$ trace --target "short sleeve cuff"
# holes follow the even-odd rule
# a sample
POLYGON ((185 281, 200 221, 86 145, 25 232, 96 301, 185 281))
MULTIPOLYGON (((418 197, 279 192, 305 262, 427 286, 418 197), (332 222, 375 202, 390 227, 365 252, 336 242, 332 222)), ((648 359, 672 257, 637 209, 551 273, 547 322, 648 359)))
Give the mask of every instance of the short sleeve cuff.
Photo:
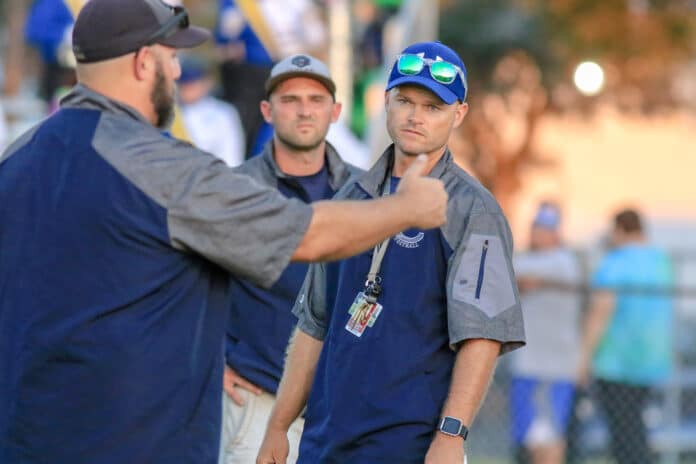
POLYGON ((326 330, 323 328, 312 322, 302 315, 301 315, 299 319, 297 324, 297 328, 302 331, 302 332, 319 341, 324 341, 326 334, 326 330))
POLYGON ((475 307, 466 308, 462 313, 470 314, 456 322, 450 319, 449 328, 449 335, 450 347, 455 350, 464 341, 472 339, 487 339, 501 342, 501 355, 522 347, 526 344, 523 324, 521 318, 521 309, 519 305, 515 305, 494 318, 489 318, 475 307))

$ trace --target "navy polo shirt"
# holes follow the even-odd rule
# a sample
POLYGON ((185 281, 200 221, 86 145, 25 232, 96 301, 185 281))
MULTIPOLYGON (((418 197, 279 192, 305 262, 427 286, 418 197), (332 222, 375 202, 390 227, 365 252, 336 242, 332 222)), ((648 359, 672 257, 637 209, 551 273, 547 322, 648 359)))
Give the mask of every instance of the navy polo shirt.
POLYGON ((64 100, 62 109, 19 139, 0 159, 0 429, 0 463, 128 463, 217 463, 219 445, 224 327, 229 303, 228 270, 269 286, 280 276, 310 222, 311 209, 232 171, 219 160, 184 143, 163 136, 133 109, 115 102, 80 85, 64 100))
MULTIPOLYGON (((243 377, 275 395, 282 375, 286 350, 290 336, 298 320, 291 310, 309 266, 305 263, 291 263, 281 275, 277 282, 269 289, 264 289, 247 280, 232 278, 230 287, 231 307, 230 318, 227 328, 226 358, 227 364, 243 377)), ((262 155, 248 161, 238 169, 253 176, 262 183, 278 189, 286 198, 295 198, 307 203, 331 198, 337 189, 342 186, 357 169, 343 162, 329 143, 323 168, 317 174, 297 177, 284 175, 275 163, 272 152, 272 142, 268 142, 262 155)))
MULTIPOLYGON (((442 179, 449 194, 447 224, 438 230, 406 230, 391 239, 381 267, 382 291, 377 301, 384 307, 359 337, 345 329, 351 317, 349 309, 357 294, 362 291, 372 258, 372 251, 334 263, 312 265, 294 308, 300 330, 324 342, 308 402, 298 462, 303 464, 359 462, 363 464, 390 463, 422 463, 435 431, 449 388, 457 347, 462 341, 473 338, 486 338, 501 341, 503 353, 523 345, 524 337, 520 305, 511 264, 512 243, 509 228, 495 200, 482 186, 453 163, 450 153, 446 152, 429 175, 442 179)), ((336 197, 354 199, 377 198, 390 169, 394 152, 391 147, 369 172, 344 188, 336 197)))

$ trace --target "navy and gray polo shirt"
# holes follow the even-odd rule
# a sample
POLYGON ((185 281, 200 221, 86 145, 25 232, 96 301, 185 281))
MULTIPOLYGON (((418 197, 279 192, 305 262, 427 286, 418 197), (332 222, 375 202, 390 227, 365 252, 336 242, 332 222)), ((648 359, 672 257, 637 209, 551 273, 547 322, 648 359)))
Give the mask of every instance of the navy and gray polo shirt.
POLYGON ((229 169, 223 162, 186 144, 163 136, 133 109, 108 99, 80 85, 63 102, 62 109, 12 144, 0 161, 0 462, 93 464, 124 463, 216 463, 219 449, 224 329, 229 310, 229 272, 268 287, 278 279, 308 227, 312 209, 229 169))
MULTIPOLYGON (((285 354, 289 338, 298 320, 291 310, 309 266, 305 263, 291 263, 272 287, 266 290, 247 280, 232 277, 231 282, 231 315, 227 330, 226 357, 227 364, 245 378, 267 391, 275 394, 282 375, 285 354)), ((271 140, 260 155, 251 159, 236 169, 240 173, 247 174, 262 184, 279 190, 285 197, 298 199, 307 203, 331 198, 338 189, 344 185, 352 175, 356 175, 362 171, 342 161, 332 146, 327 143, 324 168, 315 175, 294 178, 282 172, 274 160, 271 140)))
MULTIPOLYGON (((524 345, 524 332, 520 304, 511 263, 512 241, 507 223, 496 201, 479 183, 454 164, 450 153, 446 152, 429 175, 442 179, 449 196, 446 226, 431 230, 408 230, 391 238, 381 267, 382 291, 377 301, 384 307, 358 337, 345 328, 352 315, 348 312, 358 292, 363 291, 372 256, 371 251, 339 262, 312 265, 294 308, 300 330, 324 342, 307 407, 298 463, 422 463, 432 438, 449 389, 456 347, 466 339, 483 338, 501 341, 503 353, 524 345)), ((388 174, 394 154, 392 146, 368 173, 344 187, 336 198, 367 199, 379 196, 384 182, 391 181, 388 174)))

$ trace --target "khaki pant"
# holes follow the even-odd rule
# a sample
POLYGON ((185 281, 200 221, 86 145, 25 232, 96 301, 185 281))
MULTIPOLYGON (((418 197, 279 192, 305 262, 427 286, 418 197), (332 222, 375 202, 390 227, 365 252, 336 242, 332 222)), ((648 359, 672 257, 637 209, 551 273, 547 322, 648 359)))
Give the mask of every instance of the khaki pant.
MULTIPOLYGON (((266 393, 256 396, 242 389, 238 389, 245 401, 245 406, 238 406, 231 400, 227 394, 223 393, 223 407, 221 444, 219 464, 254 464, 264 436, 267 423, 276 397, 266 393)), ((297 461, 299 444, 305 420, 299 417, 292 425, 288 433, 290 448, 287 464, 293 464, 297 461)))

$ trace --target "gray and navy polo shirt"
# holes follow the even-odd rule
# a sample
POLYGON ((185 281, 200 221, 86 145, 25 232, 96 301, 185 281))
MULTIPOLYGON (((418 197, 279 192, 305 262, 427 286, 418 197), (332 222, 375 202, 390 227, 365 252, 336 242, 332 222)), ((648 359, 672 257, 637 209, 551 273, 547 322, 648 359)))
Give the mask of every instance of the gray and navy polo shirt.
POLYGON ((312 208, 229 169, 223 162, 180 141, 165 137, 131 108, 108 99, 80 85, 62 101, 62 109, 13 143, 0 161, 0 462, 45 463, 217 463, 220 427, 224 330, 229 312, 229 272, 268 287, 278 279, 309 225, 312 208))
MULTIPOLYGON (((231 316, 227 327, 226 358, 227 364, 245 378, 267 391, 275 394, 282 375, 286 350, 290 336, 298 320, 291 311, 309 266, 305 263, 291 263, 283 272, 275 284, 269 289, 262 288, 250 281, 235 277, 231 278, 231 316)), ((325 162, 322 170, 312 175, 298 177, 288 175, 281 171, 274 158, 272 141, 267 143, 263 152, 238 167, 236 171, 248 175, 264 185, 277 189, 287 198, 295 198, 306 203, 329 199, 352 177, 363 171, 343 161, 332 145, 326 142, 325 162)))
MULTIPOLYGON (((454 164, 450 153, 446 152, 429 175, 442 180, 449 195, 446 226, 430 230, 408 230, 391 238, 381 268, 382 290, 377 300, 382 310, 368 321, 360 337, 346 329, 352 316, 349 310, 358 293, 363 291, 372 256, 372 251, 338 262, 312 265, 294 308, 300 329, 311 336, 324 341, 307 407, 299 461, 303 464, 358 462, 362 464, 394 462, 422 464, 448 393, 457 346, 466 339, 482 338, 500 341, 502 354, 525 344, 521 309, 511 262, 512 238, 506 220, 493 196, 475 180, 454 164)), ((399 180, 390 176, 394 155, 392 146, 368 173, 343 188, 336 197, 344 199, 367 199, 379 197, 384 185, 394 191, 399 180)))

